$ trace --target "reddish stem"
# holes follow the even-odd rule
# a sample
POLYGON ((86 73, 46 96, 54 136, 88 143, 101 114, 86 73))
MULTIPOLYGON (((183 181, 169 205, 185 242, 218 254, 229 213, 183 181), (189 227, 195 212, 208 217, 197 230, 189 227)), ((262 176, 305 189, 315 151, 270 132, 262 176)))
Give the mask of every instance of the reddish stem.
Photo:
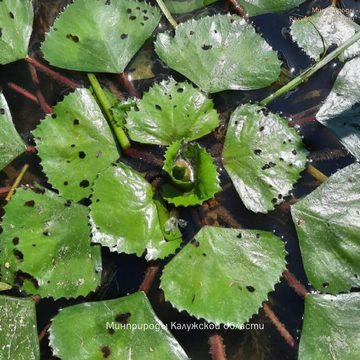
POLYGON ((48 323, 40 333, 38 336, 38 340, 40 344, 41 343, 43 339, 47 336, 48 331, 51 325, 51 323, 48 323))
POLYGON ((227 359, 225 349, 224 342, 223 344, 223 339, 220 335, 216 334, 213 335, 209 337, 210 353, 211 355, 213 360, 225 360, 227 359))
POLYGON ((39 104, 39 102, 36 96, 31 93, 23 88, 15 84, 15 83, 10 82, 6 85, 11 89, 25 97, 31 101, 37 104, 39 104))
POLYGON ((265 303, 263 306, 264 311, 267 317, 269 318, 280 334, 285 340, 288 345, 293 348, 297 345, 295 340, 286 328, 285 326, 278 318, 269 306, 265 303))
POLYGON ((315 117, 314 116, 310 116, 308 117, 299 118, 291 120, 290 120, 288 124, 293 127, 296 126, 301 126, 310 124, 314 124, 317 121, 315 117))
POLYGON ((154 281, 155 277, 158 272, 160 268, 160 266, 159 265, 155 263, 150 263, 146 271, 144 279, 139 288, 139 291, 142 291, 148 294, 151 288, 154 281))
POLYGON ((41 109, 46 113, 50 113, 52 112, 52 108, 50 107, 40 89, 40 83, 36 69, 32 64, 28 63, 28 67, 30 72, 31 77, 35 87, 36 96, 40 105, 41 109))
POLYGON ((135 158, 155 166, 162 167, 163 165, 163 160, 162 160, 158 158, 154 155, 150 153, 140 150, 134 148, 130 148, 126 150, 125 149, 124 154, 127 156, 135 158))
POLYGON ((80 85, 74 81, 68 78, 53 70, 47 66, 41 63, 35 59, 29 56, 28 55, 25 59, 25 61, 26 61, 34 66, 40 71, 44 73, 60 83, 74 90, 81 86, 80 85))
POLYGON ((238 0, 227 0, 228 2, 235 12, 237 14, 246 20, 248 20, 248 14, 246 12, 240 5, 237 1, 238 0))
POLYGON ((37 152, 37 151, 36 147, 29 145, 28 147, 27 145, 26 152, 36 154, 37 152))
POLYGON ((136 89, 132 83, 129 79, 127 74, 126 73, 123 73, 119 74, 119 79, 127 91, 131 96, 136 98, 140 98, 141 96, 137 89, 136 89))
POLYGON ((109 89, 117 98, 119 101, 123 101, 126 99, 124 95, 116 86, 111 80, 107 79, 103 79, 103 81, 105 84, 109 89))
POLYGON ((308 291, 306 289, 292 273, 288 271, 284 271, 283 275, 290 287, 292 287, 299 296, 304 297, 308 294, 308 291))
POLYGON ((2 196, 8 194, 11 189, 11 187, 3 187, 1 188, 0 189, 0 196, 2 196))

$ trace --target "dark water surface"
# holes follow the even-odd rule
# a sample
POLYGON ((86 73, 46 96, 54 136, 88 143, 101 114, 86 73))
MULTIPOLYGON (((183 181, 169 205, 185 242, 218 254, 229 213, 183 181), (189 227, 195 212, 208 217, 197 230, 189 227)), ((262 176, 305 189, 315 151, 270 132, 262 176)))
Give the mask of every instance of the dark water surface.
MULTIPOLYGON (((244 207, 227 175, 220 167, 222 184, 226 189, 217 196, 218 201, 229 210, 242 227, 273 231, 284 239, 289 254, 287 258, 289 270, 310 290, 303 268, 296 234, 288 209, 280 208, 266 215, 253 214, 244 207)), ((273 325, 261 311, 251 319, 252 323, 265 323, 265 331, 241 331, 229 330, 220 332, 224 339, 228 359, 277 359, 297 359, 297 350, 289 347, 279 334, 273 325)), ((308 1, 300 7, 287 13, 258 16, 252 20, 257 29, 274 48, 280 52, 285 68, 295 75, 310 65, 310 61, 291 40, 288 31, 290 17, 302 17, 310 14, 313 7, 326 7, 329 1, 308 1)), ((147 265, 145 259, 134 256, 111 254, 103 248, 103 264, 104 268, 103 285, 97 293, 87 297, 88 301, 116 298, 136 291, 142 282, 147 265)), ((25 62, 20 61, 0 68, 0 83, 11 109, 16 127, 28 144, 32 144, 30 133, 44 115, 38 106, 9 89, 6 84, 11 81, 34 92, 34 88, 25 62)), ((326 174, 330 175, 354 161, 331 132, 318 123, 303 124, 300 129, 314 165, 326 174)), ((335 60, 298 89, 270 105, 271 110, 281 112, 290 117, 321 103, 328 93, 342 65, 335 60)), ((303 301, 283 280, 269 296, 269 304, 293 336, 298 340, 302 323, 303 301)), ((0 186, 9 186, 24 163, 29 163, 31 167, 23 183, 39 182, 46 185, 46 179, 43 174, 36 155, 24 154, 0 173, 0 186)), ((211 331, 172 331, 190 357, 195 360, 210 359, 208 341, 211 331)), ((212 95, 219 112, 227 114, 239 104, 251 100, 255 101, 261 99, 274 90, 268 89, 252 92, 230 91, 212 95)), ((158 289, 159 281, 158 276, 149 296, 155 310, 162 321, 169 324, 174 321, 181 323, 190 323, 196 320, 184 312, 180 313, 164 301, 162 292, 158 289)), ((40 18, 50 23, 62 5, 70 1, 58 0, 37 0, 38 15, 31 47, 34 57, 39 57, 38 46, 43 37, 40 18)), ((140 92, 147 90, 152 83, 172 75, 178 80, 183 80, 183 77, 167 68, 154 54, 150 41, 145 47, 145 51, 151 51, 153 78, 133 82, 140 92)), ((60 308, 85 301, 81 298, 72 301, 44 299, 37 304, 39 332, 45 327, 60 308)), ((68 91, 43 74, 39 74, 41 83, 41 88, 48 102, 53 105, 68 91)), ((199 206, 192 210, 186 209, 180 210, 180 216, 189 223, 183 230, 185 242, 189 241, 199 229, 199 206)), ((293 191, 293 198, 299 198, 309 193, 320 184, 305 172, 293 191)), ((190 17, 229 11, 226 1, 222 0, 209 8, 176 18, 180 21, 190 17)), ((158 170, 151 165, 132 159, 124 160, 143 172, 158 170)), ((355 19, 360 19, 360 3, 354 0, 344 0, 340 3, 345 7, 354 9, 355 19)), ((84 74, 59 70, 64 74, 84 84, 86 80, 84 74)), ((51 359, 51 352, 45 339, 42 343, 42 359, 51 359)), ((211 135, 200 141, 208 148, 216 143, 211 135)), ((163 152, 161 148, 137 146, 160 156, 163 152)), ((110 79, 117 83, 115 76, 103 75, 102 79, 110 79)), ((168 26, 164 20, 161 31, 168 26)), ((218 220, 224 227, 229 225, 218 220)), ((118 83, 121 91, 127 92, 118 83)))

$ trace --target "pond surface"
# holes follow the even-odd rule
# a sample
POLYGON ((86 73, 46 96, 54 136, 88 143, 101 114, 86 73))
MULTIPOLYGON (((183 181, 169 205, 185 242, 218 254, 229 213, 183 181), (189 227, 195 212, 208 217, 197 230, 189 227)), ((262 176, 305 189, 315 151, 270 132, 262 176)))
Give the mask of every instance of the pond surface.
MULTIPOLYGON (((187 243, 198 231, 204 215, 223 226, 231 225, 222 212, 222 208, 228 209, 240 227, 273 231, 284 239, 288 253, 288 269, 310 290, 303 268, 297 239, 288 206, 282 206, 267 215, 258 215, 246 210, 221 165, 216 145, 218 141, 211 135, 200 141, 217 156, 224 191, 217 196, 215 205, 210 210, 200 206, 180 211, 180 218, 185 219, 188 225, 183 228, 184 239, 187 243)), ((245 331, 229 330, 220 332, 224 339, 228 359, 297 359, 297 350, 288 346, 261 309, 252 319, 251 323, 265 323, 265 329, 261 331, 245 331)), ((288 75, 284 75, 284 81, 309 66, 311 62, 291 40, 288 31, 291 17, 298 18, 309 15, 314 7, 326 7, 329 1, 308 1, 300 7, 287 13, 258 16, 252 19, 255 27, 280 54, 288 75)), ((143 279, 147 266, 145 259, 134 256, 111 254, 103 248, 104 275, 102 287, 97 293, 88 297, 88 301, 116 298, 136 291, 143 279)), ((354 161, 331 132, 322 125, 312 121, 313 112, 300 118, 300 131, 314 165, 324 173, 330 175, 354 161)), ((34 93, 34 88, 25 62, 20 62, 0 68, 0 84, 9 103, 16 127, 28 144, 32 144, 30 133, 43 116, 41 108, 8 88, 7 83, 12 81, 34 93)), ((272 103, 271 110, 281 112, 286 116, 299 118, 297 114, 320 104, 327 95, 342 65, 335 60, 298 89, 272 103)), ((303 301, 283 280, 269 296, 269 304, 292 335, 298 340, 302 323, 303 301)), ((152 83, 172 75, 176 80, 185 80, 182 76, 171 71, 157 58, 149 41, 138 55, 142 60, 129 65, 128 69, 134 78, 154 76, 147 79, 134 80, 134 85, 141 93, 147 90, 152 83)), ((276 84, 270 89, 250 92, 230 91, 212 95, 216 105, 226 124, 229 114, 237 105, 251 100, 258 101, 280 86, 276 84)), ((37 156, 33 154, 24 154, 0 173, 0 186, 9 186, 24 163, 29 163, 31 167, 23 183, 39 182, 46 186, 46 179, 43 174, 37 156)), ((38 16, 35 25, 37 29, 32 38, 32 56, 41 59, 38 49, 44 31, 62 6, 69 1, 57 0, 37 0, 38 16)), ((173 331, 174 335, 193 360, 210 359, 208 341, 211 331, 173 331)), ((149 295, 152 305, 162 321, 168 324, 175 321, 186 324, 198 321, 184 312, 180 313, 165 302, 162 292, 158 288, 159 282, 158 275, 149 295)), ((68 301, 44 299, 38 303, 38 328, 43 329, 60 308, 85 301, 81 299, 68 301)), ((52 106, 69 91, 44 75, 39 73, 42 92, 52 106)), ((294 190, 290 202, 303 197, 320 184, 305 172, 294 190)), ((193 16, 227 12, 229 8, 225 0, 211 6, 176 19, 180 21, 193 16)), ((142 172, 159 172, 160 168, 144 161, 132 158, 123 159, 142 172)), ((354 0, 342 0, 341 6, 354 9, 355 19, 360 19, 360 3, 354 0)), ((158 147, 136 146, 140 150, 151 153, 160 158, 164 150, 158 147)), ((85 74, 61 71, 65 75, 86 85, 85 74)), ((112 81, 126 96, 126 91, 118 81, 117 77, 103 74, 99 79, 112 81)), ((51 359, 51 352, 45 339, 41 344, 43 359, 51 359)), ((169 27, 163 19, 160 32, 169 27)))

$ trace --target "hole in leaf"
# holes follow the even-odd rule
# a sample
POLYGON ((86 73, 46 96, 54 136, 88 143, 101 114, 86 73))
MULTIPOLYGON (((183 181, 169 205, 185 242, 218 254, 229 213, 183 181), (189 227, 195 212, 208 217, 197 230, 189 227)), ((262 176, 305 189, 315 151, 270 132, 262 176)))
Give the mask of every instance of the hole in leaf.
POLYGON ((120 38, 124 40, 124 39, 128 38, 128 34, 124 33, 122 34, 121 34, 120 38))
POLYGON ((73 123, 75 126, 80 124, 80 121, 77 119, 75 119, 74 118, 73 123))
POLYGON ((136 20, 136 16, 133 15, 128 18, 132 21, 135 20, 136 20))
POLYGON ((251 291, 251 293, 255 291, 255 288, 252 286, 246 286, 246 288, 250 293, 251 291))
POLYGON ((197 239, 192 239, 190 243, 196 247, 198 247, 200 245, 199 241, 195 240, 197 239))
POLYGON ((297 151, 295 150, 293 150, 292 153, 293 155, 297 155, 297 151))
POLYGON ((112 328, 108 328, 108 333, 111 335, 113 335, 115 332, 116 331, 112 328))
POLYGON ((56 117, 58 116, 54 113, 50 116, 54 119, 58 118, 56 117))
POLYGON ((261 154, 262 150, 260 149, 255 149, 254 152, 254 154, 259 156, 261 154))
POLYGON ((212 47, 212 45, 205 45, 205 43, 202 47, 202 49, 206 51, 206 50, 210 50, 212 47))
POLYGON ((237 239, 238 237, 239 239, 243 237, 242 236, 241 232, 237 235, 237 239))
POLYGON ((261 126, 259 129, 260 133, 261 132, 264 130, 264 126, 261 126))
POLYGON ((84 151, 80 151, 78 154, 78 155, 80 159, 84 159, 86 157, 86 153, 84 151))
POLYGON ((19 239, 20 238, 16 237, 15 238, 14 237, 12 241, 15 246, 17 246, 19 243, 19 239))
POLYGON ((34 207, 35 203, 35 201, 34 200, 30 200, 26 202, 25 201, 24 206, 29 207, 34 207))
POLYGON ((0 114, 3 115, 5 114, 5 111, 2 107, 0 110, 0 114))
POLYGON ((24 258, 24 256, 22 252, 16 249, 13 249, 13 253, 15 257, 18 261, 22 262, 24 258))
POLYGON ((103 355, 103 358, 107 358, 111 355, 111 351, 109 347, 107 346, 102 346, 101 349, 100 349, 103 355))
POLYGON ((66 186, 68 186, 68 181, 64 181, 63 185, 64 184, 66 186))
POLYGON ((67 39, 71 40, 76 43, 80 42, 79 41, 79 37, 75 35, 69 34, 67 34, 66 37, 67 39))
POLYGON ((85 188, 87 188, 90 184, 88 180, 82 180, 80 183, 80 187, 85 188))
POLYGON ((321 285, 325 288, 328 288, 329 287, 329 283, 325 282, 321 285))
POLYGON ((156 104, 155 107, 157 110, 161 111, 162 109, 160 105, 156 104))
POLYGON ((115 316, 115 321, 123 324, 127 324, 128 323, 131 316, 131 313, 127 312, 128 313, 122 313, 115 316))
POLYGON ((9 15, 11 19, 14 19, 14 14, 11 12, 9 12, 9 15))

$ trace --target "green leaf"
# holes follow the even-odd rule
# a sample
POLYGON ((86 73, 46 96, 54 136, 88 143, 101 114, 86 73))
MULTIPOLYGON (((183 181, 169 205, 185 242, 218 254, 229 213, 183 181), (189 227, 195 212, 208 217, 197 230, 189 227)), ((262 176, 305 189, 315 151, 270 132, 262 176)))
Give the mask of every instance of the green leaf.
POLYGON ((36 321, 35 304, 31 299, 21 299, 5 296, 0 296, 0 316, 1 320, 0 333, 0 347, 1 359, 22 360, 36 360, 40 359, 36 321))
POLYGON ((25 145, 21 139, 14 126, 9 108, 4 95, 0 92, 0 170, 1 170, 10 163, 21 154, 25 151, 26 148, 25 145))
POLYGON ((98 72, 121 73, 133 57, 151 35, 158 24, 161 16, 159 11, 146 3, 132 0, 113 0, 109 1, 101 0, 77 0, 72 4, 68 6, 55 22, 51 30, 46 35, 42 48, 45 57, 52 65, 67 69, 90 72, 98 72))
POLYGON ((360 58, 356 58, 348 61, 338 75, 336 80, 330 93, 316 115, 317 120, 334 132, 341 142, 347 149, 351 153, 360 160, 360 113, 359 109, 360 97, 360 87, 358 81, 360 74, 360 58))
POLYGON ((190 314, 214 323, 235 324, 242 324, 248 321, 258 310, 267 298, 269 292, 273 290, 286 266, 284 244, 278 237, 271 233, 257 230, 244 230, 209 227, 203 227, 191 242, 186 245, 165 267, 161 279, 161 287, 164 291, 166 300, 180 310, 185 310, 190 314))
POLYGON ((183 140, 191 141, 202 137, 208 134, 219 125, 219 118, 218 114, 214 108, 213 102, 202 93, 187 82, 179 83, 171 79, 156 84, 151 88, 128 114, 127 121, 127 128, 131 139, 142 143, 167 145, 177 140, 183 140))
MULTIPOLYGON (((315 60, 319 60, 321 57, 331 45, 341 45, 358 31, 360 30, 360 26, 344 15, 333 6, 329 7, 317 12, 314 15, 306 17, 294 21, 291 26, 291 35, 293 39, 305 52, 309 56, 315 60)), ((347 59, 360 54, 360 42, 357 42, 344 51, 344 52, 341 56, 342 59, 347 59)))
POLYGON ((275 205, 280 204, 293 188, 293 184, 298 180, 305 167, 307 152, 304 147, 300 136, 295 129, 289 127, 287 119, 277 114, 271 113, 266 113, 264 109, 254 104, 246 104, 238 107, 231 116, 226 136, 223 152, 223 164, 245 206, 251 211, 265 213, 274 209, 275 205))
POLYGON ((77 201, 89 196, 91 192, 91 186, 98 173, 105 169, 119 157, 115 141, 111 131, 98 105, 87 89, 77 89, 76 91, 65 97, 63 101, 56 105, 52 115, 48 115, 33 132, 36 142, 38 154, 42 160, 43 169, 50 182, 65 198, 77 201))
POLYGON ((0 32, 0 64, 3 65, 13 62, 17 60, 24 59, 27 55, 29 42, 32 31, 33 17, 34 19, 33 9, 31 0, 2 0, 0 3, 0 25, 1 23, 0 32))
POLYGON ((251 0, 236 0, 239 4, 246 12, 250 16, 263 15, 261 14, 281 12, 289 10, 299 5, 306 0, 255 0, 257 1, 251 0))
POLYGON ((41 195, 30 190, 18 189, 10 202, 5 208, 5 214, 2 225, 3 231, 0 237, 0 259, 2 280, 10 284, 17 284, 23 290, 31 294, 38 294, 43 297, 51 297, 55 298, 84 296, 93 291, 100 285, 101 271, 101 262, 100 247, 90 245, 90 229, 88 223, 88 211, 86 207, 76 204, 70 204, 56 194, 47 190, 41 195))
POLYGON ((120 163, 115 166, 112 166, 100 174, 94 184, 90 218, 92 229, 92 241, 107 247, 112 251, 121 252, 130 254, 134 253, 140 256, 147 250, 146 257, 147 261, 165 257, 174 252, 179 246, 181 242, 181 237, 172 241, 166 241, 160 226, 157 208, 153 199, 153 192, 150 184, 146 181, 142 175, 125 164, 120 163))
POLYGON ((270 85, 279 78, 281 63, 278 58, 277 54, 255 30, 252 25, 236 15, 216 15, 211 17, 204 17, 197 20, 193 19, 179 24, 176 28, 174 37, 168 32, 159 34, 155 43, 155 51, 161 59, 173 69, 185 76, 205 91, 212 93, 227 90, 249 90, 263 88, 270 85))
POLYGON ((191 12, 198 9, 209 5, 217 1, 218 0, 164 0, 164 2, 166 6, 171 13, 180 14, 191 12))
POLYGON ((359 358, 360 350, 359 322, 360 304, 360 293, 352 293, 350 294, 343 294, 335 296, 315 294, 307 295, 305 299, 305 311, 304 320, 299 349, 299 360, 354 360, 359 358))
POLYGON ((122 101, 118 101, 112 106, 111 110, 113 114, 115 120, 118 127, 124 128, 126 119, 127 113, 136 103, 136 101, 132 99, 122 101))
POLYGON ((162 188, 162 194, 165 200, 177 206, 190 206, 200 204, 207 200, 213 198, 215 194, 221 190, 219 183, 217 170, 212 157, 205 149, 196 144, 184 144, 178 141, 170 145, 166 153, 163 169, 169 174, 173 184, 165 184, 162 188))
POLYGON ((62 359, 73 359, 76 353, 76 360, 100 360, 105 358, 114 359, 150 360, 169 359, 189 359, 184 351, 162 322, 157 317, 144 293, 138 292, 132 295, 112 300, 80 304, 63 309, 52 321, 50 332, 50 342, 54 355, 62 359))
POLYGON ((354 287, 360 287, 360 244, 359 240, 360 224, 360 164, 355 163, 337 172, 318 188, 299 202, 292 206, 291 211, 299 239, 300 247, 305 271, 310 282, 317 290, 332 293, 347 291, 354 287))

